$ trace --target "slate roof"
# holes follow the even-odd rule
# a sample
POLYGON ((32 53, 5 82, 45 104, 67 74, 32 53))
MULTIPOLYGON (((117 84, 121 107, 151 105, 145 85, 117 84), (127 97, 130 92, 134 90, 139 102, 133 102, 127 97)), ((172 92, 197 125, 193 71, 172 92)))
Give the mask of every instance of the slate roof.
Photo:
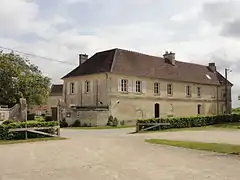
MULTIPOLYGON (((107 72, 118 74, 137 76, 153 78, 157 78, 176 81, 196 83, 202 84, 206 84, 219 85, 225 83, 225 78, 218 72, 212 72, 208 67, 208 66, 178 61, 177 59, 175 66, 168 63, 161 57, 153 56, 131 51, 119 49, 113 49, 105 51, 99 52, 95 54, 80 66, 79 66, 69 73, 61 79, 78 76, 93 74, 107 72), (207 75, 211 77, 212 78, 208 78, 207 75)), ((232 85, 229 81, 228 83, 232 85)))
POLYGON ((51 88, 50 95, 51 96, 57 96, 62 95, 63 91, 63 85, 61 84, 53 84, 51 88))

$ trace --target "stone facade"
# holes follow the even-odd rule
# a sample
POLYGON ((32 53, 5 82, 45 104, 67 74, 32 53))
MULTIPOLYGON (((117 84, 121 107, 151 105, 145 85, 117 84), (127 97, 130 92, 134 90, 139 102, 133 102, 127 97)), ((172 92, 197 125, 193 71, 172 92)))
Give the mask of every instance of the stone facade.
MULTIPOLYGON (((152 118, 156 116, 156 104, 159 104, 159 113, 160 117, 177 116, 175 117, 184 116, 209 115, 221 114, 225 112, 224 90, 224 86, 211 85, 191 83, 189 82, 180 82, 167 80, 133 76, 127 76, 110 73, 102 73, 98 74, 65 78, 64 80, 63 97, 66 108, 70 108, 70 106, 87 107, 109 107, 109 110, 104 113, 115 116, 120 120, 133 121, 140 118, 152 118), (127 80, 128 84, 126 93, 121 91, 121 84, 120 82, 122 79, 127 80), (136 92, 136 81, 141 81, 141 92, 136 92), (159 94, 154 94, 154 83, 159 83, 159 94), (172 95, 167 95, 167 87, 170 83, 172 87, 172 95), (190 88, 190 96, 187 96, 186 89, 188 85, 190 88), (200 88, 200 96, 198 96, 198 88, 200 88), (87 92, 85 86, 89 86, 87 92)), ((82 112, 82 117, 86 116, 92 119, 97 116, 95 111, 90 111, 88 112, 82 112)), ((104 114, 103 122, 105 123, 106 117, 104 114)), ((229 94, 231 94, 231 87, 229 87, 229 94)), ((229 107, 231 107, 231 101, 229 101, 229 107)), ((97 118, 99 123, 99 118, 97 118)))

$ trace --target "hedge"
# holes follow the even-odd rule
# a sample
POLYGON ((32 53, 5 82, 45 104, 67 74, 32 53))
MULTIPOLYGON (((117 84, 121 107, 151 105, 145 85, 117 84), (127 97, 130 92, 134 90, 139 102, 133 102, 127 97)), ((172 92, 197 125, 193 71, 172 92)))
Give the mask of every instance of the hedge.
MULTIPOLYGON (((48 122, 40 121, 36 121, 18 122, 6 121, 6 122, 0 125, 0 140, 13 139, 22 139, 20 138, 24 137, 24 132, 9 132, 9 129, 21 128, 30 127, 51 127, 58 126, 58 122, 54 121, 48 122)), ((42 137, 42 135, 40 135, 28 133, 30 135, 29 138, 40 137, 42 137)), ((45 132, 52 133, 54 133, 52 127, 51 129, 46 130, 42 130, 45 132)))
POLYGON ((166 118, 156 118, 141 120, 137 120, 137 124, 140 123, 142 124, 137 126, 139 131, 142 129, 147 128, 153 126, 151 125, 147 125, 147 123, 166 123, 170 123, 170 125, 166 125, 158 127, 153 128, 148 130, 151 131, 162 129, 181 128, 199 127, 223 123, 238 122, 240 121, 240 114, 231 114, 227 115, 222 115, 210 116, 206 116, 186 117, 178 117, 166 118), (146 125, 143 124, 145 124, 146 122, 146 125))

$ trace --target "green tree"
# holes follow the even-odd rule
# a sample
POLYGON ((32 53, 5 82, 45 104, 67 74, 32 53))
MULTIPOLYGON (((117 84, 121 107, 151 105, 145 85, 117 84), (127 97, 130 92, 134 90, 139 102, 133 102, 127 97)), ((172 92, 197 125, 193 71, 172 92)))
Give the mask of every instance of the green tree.
POLYGON ((30 61, 20 56, 13 53, 5 53, 0 50, 0 104, 8 105, 11 106, 20 101, 18 100, 22 97, 26 98, 28 104, 35 104, 39 105, 45 103, 49 92, 50 84, 50 79, 42 74, 38 67, 30 63, 30 61))

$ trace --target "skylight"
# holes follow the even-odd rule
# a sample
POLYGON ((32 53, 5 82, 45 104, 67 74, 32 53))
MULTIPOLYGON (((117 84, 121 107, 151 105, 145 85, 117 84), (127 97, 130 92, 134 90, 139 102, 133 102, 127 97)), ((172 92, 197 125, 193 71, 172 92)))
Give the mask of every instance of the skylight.
POLYGON ((207 73, 206 76, 209 80, 212 79, 207 73))

